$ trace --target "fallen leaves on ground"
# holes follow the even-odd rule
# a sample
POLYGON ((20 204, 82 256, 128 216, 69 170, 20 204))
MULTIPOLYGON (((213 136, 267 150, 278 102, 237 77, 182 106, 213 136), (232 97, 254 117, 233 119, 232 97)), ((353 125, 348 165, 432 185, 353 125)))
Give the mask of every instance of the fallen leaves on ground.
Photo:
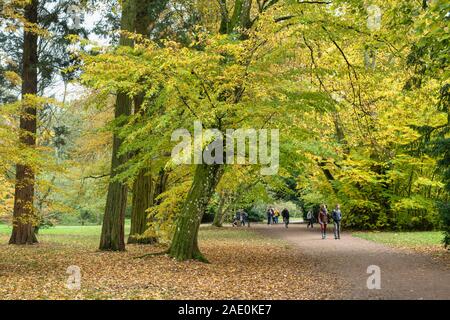
POLYGON ((209 264, 194 261, 178 262, 166 256, 151 256, 143 258, 135 258, 147 253, 165 250, 164 246, 129 245, 126 252, 101 252, 96 250, 98 238, 94 237, 79 237, 72 239, 66 237, 48 236, 42 239, 40 244, 31 246, 16 246, 6 245, 7 237, 0 236, 0 290, 0 299, 332 299, 336 299, 343 295, 346 285, 334 275, 320 271, 320 267, 281 241, 263 238, 250 230, 223 228, 202 228, 200 235, 200 246, 202 251, 209 260, 209 264), (69 276, 66 271, 71 264, 81 267, 81 290, 72 290, 65 287, 69 276))
POLYGON ((445 267, 450 270, 450 250, 446 249, 441 245, 425 246, 401 246, 397 245, 392 247, 394 247, 400 250, 405 253, 413 254, 418 253, 429 257, 437 262, 441 264, 445 267))

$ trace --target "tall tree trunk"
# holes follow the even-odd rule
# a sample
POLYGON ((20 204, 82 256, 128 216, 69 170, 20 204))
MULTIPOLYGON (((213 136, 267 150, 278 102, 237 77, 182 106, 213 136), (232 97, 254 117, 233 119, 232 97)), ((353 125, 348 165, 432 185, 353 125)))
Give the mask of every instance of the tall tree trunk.
MULTIPOLYGON (((127 242, 131 243, 150 244, 154 243, 158 240, 153 237, 144 237, 143 234, 147 229, 148 217, 146 210, 150 207, 154 205, 154 200, 162 191, 156 189, 161 186, 162 181, 158 180, 155 186, 150 172, 150 168, 143 168, 140 171, 133 184, 133 194, 132 207, 130 235, 127 242)), ((152 23, 156 21, 158 17, 167 5, 168 0, 145 0, 140 3, 136 10, 136 18, 135 29, 136 33, 147 37, 149 33, 149 28, 152 23)), ((135 113, 143 115, 144 111, 142 107, 144 100, 144 93, 140 93, 134 98, 135 113)))
POLYGON ((214 217, 214 219, 212 225, 216 227, 222 227, 223 221, 224 212, 224 208, 226 197, 225 192, 222 192, 220 195, 219 203, 218 207, 217 212, 214 217))
POLYGON ((154 177, 150 174, 150 170, 146 171, 143 168, 140 172, 133 185, 133 195, 130 236, 128 238, 128 243, 141 244, 152 244, 157 242, 157 237, 151 237, 143 236, 148 227, 149 218, 146 210, 151 207, 157 204, 156 198, 165 191, 168 177, 168 174, 162 169, 155 182, 154 177))
POLYGON ((193 183, 189 191, 180 215, 169 251, 170 256, 180 260, 196 259, 202 261, 206 261, 199 249, 197 240, 198 230, 204 213, 212 195, 223 173, 223 165, 217 164, 210 165, 204 164, 199 164, 196 167, 193 183))
POLYGON ((228 33, 239 31, 241 33, 245 30, 251 27, 251 22, 250 15, 252 3, 252 0, 235 0, 233 14, 230 20, 229 19, 228 33))
MULTIPOLYGON (((22 101, 23 105, 20 118, 20 142, 32 148, 36 146, 37 120, 37 110, 33 102, 29 100, 27 95, 37 95, 37 65, 38 61, 37 42, 38 39, 37 34, 31 31, 24 31, 22 66, 23 64, 22 79, 22 101)), ((34 232, 34 225, 37 221, 34 209, 34 196, 35 174, 31 166, 24 164, 16 164, 16 179, 15 194, 13 216, 13 228, 11 237, 9 241, 10 244, 29 244, 36 243, 37 239, 34 232)), ((33 0, 25 7, 25 19, 31 23, 38 23, 38 0, 33 0)))
POLYGON ((155 186, 156 187, 155 194, 155 204, 159 204, 161 200, 157 199, 156 198, 160 195, 166 191, 169 175, 164 169, 161 169, 159 173, 157 182, 155 186))
MULTIPOLYGON (((108 191, 103 221, 101 237, 99 249, 102 250, 125 251, 125 246, 124 235, 125 213, 127 202, 127 185, 119 181, 115 181, 114 178, 117 174, 117 168, 127 161, 127 157, 124 155, 119 156, 119 152, 122 142, 122 140, 117 133, 114 133, 113 142, 110 182, 108 187, 108 191)), ((121 30, 125 31, 134 32, 136 15, 137 0, 124 0, 122 5, 121 30)), ((115 119, 131 115, 132 101, 124 91, 117 94, 115 109, 115 119)), ((120 42, 120 46, 133 46, 133 40, 126 35, 121 35, 120 42)))
POLYGON ((235 32, 239 32, 244 39, 245 37, 244 31, 252 26, 252 22, 250 16, 252 4, 252 0, 234 0, 234 10, 230 18, 226 0, 219 0, 219 4, 221 17, 221 21, 219 29, 219 34, 229 34, 235 32))
POLYGON ((132 202, 131 225, 130 233, 127 244, 135 243, 144 244, 150 244, 155 243, 157 239, 153 237, 144 237, 143 234, 147 228, 148 219, 147 209, 154 205, 155 189, 153 178, 149 171, 142 169, 136 179, 133 185, 133 198, 132 202))
MULTIPOLYGON (((193 183, 188 194, 177 222, 175 231, 169 251, 169 255, 179 260, 196 259, 202 261, 206 261, 199 249, 197 239, 199 227, 204 213, 213 193, 223 174, 224 165, 216 164, 211 165, 201 164, 196 166, 193 183)), ((232 16, 229 20, 226 15, 227 14, 226 1, 220 1, 222 22, 218 33, 223 33, 225 30, 224 24, 227 23, 227 32, 231 33, 238 30, 241 34, 242 39, 246 37, 244 31, 250 27, 252 23, 250 15, 252 0, 234 0, 234 8, 232 16)), ((236 88, 235 92, 235 103, 239 102, 241 96, 238 92, 242 92, 242 88, 236 88)))
MULTIPOLYGON (((143 234, 146 231, 148 219, 146 210, 154 204, 155 191, 155 187, 150 167, 146 168, 142 168, 133 183, 132 198, 131 225, 127 244, 150 244, 155 243, 157 239, 152 237, 144 237, 143 234)), ((142 106, 144 99, 144 94, 140 94, 134 99, 135 109, 135 113, 143 113, 142 106)), ((140 30, 142 35, 146 28, 142 19, 142 9, 140 8, 137 13, 136 26, 137 24, 136 30, 140 30)))

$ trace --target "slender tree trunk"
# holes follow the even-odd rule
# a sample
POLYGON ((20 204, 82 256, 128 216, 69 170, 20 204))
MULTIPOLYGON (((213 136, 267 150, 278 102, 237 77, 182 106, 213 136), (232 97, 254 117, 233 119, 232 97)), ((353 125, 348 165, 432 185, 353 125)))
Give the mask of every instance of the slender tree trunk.
POLYGON ((229 16, 229 12, 226 0, 219 0, 219 4, 221 19, 219 30, 219 34, 230 34, 234 32, 240 33, 242 38, 246 38, 244 31, 250 28, 252 24, 250 16, 252 4, 253 0, 235 0, 234 2, 233 11, 231 16, 229 16))
POLYGON ((227 206, 223 211, 223 212, 220 223, 221 223, 222 226, 223 224, 228 217, 230 217, 230 216, 233 212, 230 210, 232 209, 232 205, 231 204, 227 206))
POLYGON ((217 212, 214 217, 214 219, 212 225, 216 227, 222 227, 223 222, 224 208, 226 197, 224 192, 223 191, 220 195, 219 205, 218 208, 217 212))
POLYGON ((198 230, 204 213, 215 189, 222 176, 223 170, 223 165, 217 164, 211 165, 201 164, 196 167, 193 183, 189 191, 178 221, 177 221, 175 233, 169 251, 170 256, 180 260, 196 259, 202 261, 206 261, 199 249, 197 240, 198 230))
MULTIPOLYGON (((10 244, 30 244, 38 242, 34 230, 34 225, 37 221, 34 209, 34 196, 35 174, 31 166, 24 164, 16 164, 16 180, 13 219, 13 228, 11 237, 9 241, 10 244)), ((22 80, 22 99, 23 107, 20 118, 20 142, 27 146, 32 148, 36 146, 37 120, 37 110, 35 105, 27 99, 27 95, 37 95, 37 65, 38 61, 37 42, 38 37, 36 33, 28 31, 24 31, 23 52, 22 63, 23 67, 22 80)), ((38 0, 33 0, 25 7, 25 19, 31 23, 38 23, 38 0)))
MULTIPOLYGON (((124 155, 119 156, 119 152, 122 142, 117 133, 114 133, 111 167, 111 174, 106 203, 99 249, 102 250, 125 251, 125 246, 124 235, 125 213, 127 202, 127 185, 119 181, 115 181, 114 178, 117 174, 117 168, 126 162, 127 157, 124 155)), ((122 6, 121 30, 125 31, 134 32, 135 26, 137 0, 124 0, 122 6)), ((131 115, 132 102, 125 92, 119 92, 117 95, 115 110, 115 119, 131 115)), ((121 35, 120 41, 120 45, 125 46, 133 46, 133 40, 128 38, 126 35, 121 35)))

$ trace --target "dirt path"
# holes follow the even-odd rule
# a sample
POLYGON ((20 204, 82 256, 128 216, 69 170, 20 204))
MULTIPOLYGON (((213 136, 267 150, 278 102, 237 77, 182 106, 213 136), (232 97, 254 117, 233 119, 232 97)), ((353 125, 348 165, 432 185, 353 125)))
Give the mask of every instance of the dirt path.
POLYGON ((261 224, 251 226, 258 232, 267 236, 283 239, 291 243, 304 254, 320 263, 325 271, 333 273, 342 278, 349 283, 349 290, 343 296, 347 299, 450 299, 450 269, 427 255, 411 251, 396 249, 380 244, 354 237, 347 233, 343 233, 340 240, 335 240, 332 233, 332 226, 329 230, 327 239, 322 241, 319 226, 315 226, 313 230, 309 229, 303 224, 291 224, 287 230, 282 224, 269 226, 261 224), (381 271, 381 289, 368 290, 367 285, 367 280, 369 276, 366 269, 371 265, 379 266, 381 271))

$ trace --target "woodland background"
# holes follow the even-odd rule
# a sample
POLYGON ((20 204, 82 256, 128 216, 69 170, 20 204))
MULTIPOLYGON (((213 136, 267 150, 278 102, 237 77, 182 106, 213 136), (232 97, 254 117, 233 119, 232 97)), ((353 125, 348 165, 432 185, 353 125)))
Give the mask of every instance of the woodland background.
POLYGON ((35 243, 39 238, 39 230, 55 225, 102 224, 100 250, 125 250, 125 219, 131 219, 128 243, 169 243, 169 255, 179 259, 204 259, 197 246, 197 233, 201 221, 222 225, 239 209, 245 209, 254 221, 263 220, 267 205, 287 206, 299 217, 322 203, 332 206, 341 202, 345 228, 363 230, 443 230, 448 245, 450 225, 449 44, 450 4, 446 1, 371 1, 349 0, 316 1, 270 0, 142 0, 103 1, 1 0, 0 12, 0 217, 5 224, 14 224, 10 244, 35 243), (192 129, 194 120, 201 120, 206 128, 278 128, 280 132, 280 168, 277 176, 261 176, 257 165, 211 165, 174 166, 170 157, 172 132, 179 128, 192 129), (381 11, 379 28, 370 24, 371 5, 376 5, 381 11), (74 28, 73 4, 79 8, 80 26, 74 28))

